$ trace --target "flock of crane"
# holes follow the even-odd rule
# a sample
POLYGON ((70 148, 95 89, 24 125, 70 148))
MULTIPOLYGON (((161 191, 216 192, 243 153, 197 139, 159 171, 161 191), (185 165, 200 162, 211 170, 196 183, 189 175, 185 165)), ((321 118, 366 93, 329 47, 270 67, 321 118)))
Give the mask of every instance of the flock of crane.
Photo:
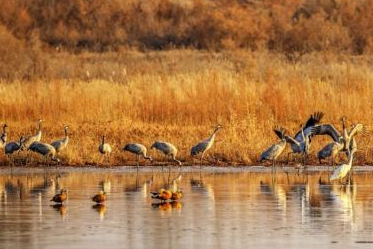
POLYGON ((288 161, 291 154, 301 155, 303 158, 303 165, 305 165, 310 149, 312 138, 317 135, 326 135, 331 137, 334 140, 321 149, 317 154, 320 164, 323 159, 331 158, 331 163, 334 167, 336 157, 340 152, 345 152, 348 157, 348 163, 340 165, 333 173, 330 180, 343 179, 350 171, 352 166, 353 156, 357 149, 357 144, 355 138, 357 134, 366 132, 363 124, 355 124, 351 126, 349 130, 347 130, 345 117, 341 117, 342 127, 342 134, 331 124, 319 124, 324 115, 322 112, 316 112, 306 121, 305 125, 301 125, 300 129, 293 138, 291 137, 283 127, 275 127, 274 130, 275 134, 280 138, 280 141, 276 143, 263 152, 260 157, 260 161, 272 161, 273 169, 275 166, 276 160, 284 151, 287 143, 290 144, 292 151, 288 155, 288 161))
MULTIPOLYGON (((272 168, 275 169, 276 161, 279 156, 284 152, 287 144, 290 144, 292 152, 288 153, 288 163, 290 154, 301 155, 303 159, 303 165, 305 165, 310 149, 312 138, 317 135, 326 135, 331 137, 333 141, 320 150, 317 155, 320 162, 325 159, 331 158, 331 163, 334 165, 336 157, 340 152, 345 152, 349 159, 347 164, 342 164, 335 170, 331 180, 336 179, 340 179, 346 176, 350 170, 352 166, 353 155, 357 148, 355 137, 356 135, 365 131, 364 124, 354 124, 348 131, 346 125, 346 118, 342 116, 341 120, 343 129, 341 133, 331 124, 320 124, 324 114, 321 112, 314 112, 308 119, 304 125, 301 125, 300 129, 293 138, 283 127, 275 127, 274 131, 280 140, 271 146, 261 154, 259 162, 272 161, 272 168)), ((41 142, 42 132, 41 128, 42 120, 38 120, 38 130, 36 134, 31 136, 25 137, 21 136, 19 141, 7 142, 7 125, 3 124, 3 130, 0 139, 0 148, 5 148, 5 154, 8 155, 11 164, 14 164, 13 155, 15 152, 26 151, 31 151, 44 156, 46 162, 54 161, 59 163, 60 159, 57 158, 57 154, 66 148, 69 142, 68 126, 64 127, 65 133, 65 137, 50 144, 41 142)), ((202 164, 205 153, 211 148, 214 142, 216 134, 223 126, 218 124, 210 137, 201 141, 191 148, 190 155, 195 156, 200 155, 200 166, 202 164)), ((151 149, 157 149, 175 162, 181 167, 182 162, 176 158, 178 150, 173 144, 161 141, 157 141, 151 145, 151 149)), ((139 166, 140 161, 140 157, 153 162, 152 157, 148 156, 146 146, 139 143, 129 143, 124 146, 123 150, 132 153, 136 156, 137 166, 139 166)), ((100 144, 98 150, 102 155, 107 156, 112 152, 112 148, 105 140, 104 135, 100 144)), ((26 164, 29 158, 28 154, 26 164)))

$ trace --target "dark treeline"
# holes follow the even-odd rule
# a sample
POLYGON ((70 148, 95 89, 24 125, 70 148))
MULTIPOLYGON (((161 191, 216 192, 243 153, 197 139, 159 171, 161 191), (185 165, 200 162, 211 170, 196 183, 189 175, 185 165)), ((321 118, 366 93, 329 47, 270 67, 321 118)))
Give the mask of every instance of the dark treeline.
POLYGON ((45 49, 61 49, 77 52, 84 50, 97 52, 108 51, 116 51, 120 49, 158 50, 176 48, 187 48, 213 50, 234 49, 243 48, 253 50, 267 49, 288 54, 302 54, 315 51, 323 51, 354 54, 371 54, 373 50, 373 6, 371 0, 207 0, 2 0, 0 12, 0 24, 8 30, 18 39, 35 47, 35 43, 45 49))

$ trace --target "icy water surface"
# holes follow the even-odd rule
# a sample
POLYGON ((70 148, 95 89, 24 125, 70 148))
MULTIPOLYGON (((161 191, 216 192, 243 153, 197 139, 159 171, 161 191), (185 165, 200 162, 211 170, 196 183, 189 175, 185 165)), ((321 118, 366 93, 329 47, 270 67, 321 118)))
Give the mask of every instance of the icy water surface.
POLYGON ((276 177, 269 173, 238 172, 232 173, 183 173, 173 172, 169 175, 167 170, 163 173, 143 173, 106 170, 88 170, 58 171, 54 169, 35 173, 13 173, 2 171, 0 175, 0 248, 174 248, 274 248, 345 248, 350 245, 359 248, 373 248, 373 173, 355 173, 351 186, 330 185, 327 173, 289 174, 278 172, 276 177), (169 203, 158 205, 158 201, 151 199, 149 192, 161 188, 181 188, 185 195, 179 203, 169 203), (63 206, 55 206, 48 200, 63 187, 68 188, 69 199, 63 206), (108 200, 105 205, 98 206, 91 202, 90 197, 102 188, 107 192, 108 200))

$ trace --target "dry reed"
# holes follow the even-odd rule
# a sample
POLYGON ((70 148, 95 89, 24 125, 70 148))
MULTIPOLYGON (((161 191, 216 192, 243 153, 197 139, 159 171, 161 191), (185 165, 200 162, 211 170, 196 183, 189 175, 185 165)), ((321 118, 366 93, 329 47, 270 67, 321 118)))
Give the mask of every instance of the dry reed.
MULTIPOLYGON (((215 124, 220 123, 226 127, 217 136, 217 140, 207 159, 209 164, 228 165, 256 165, 260 152, 277 140, 271 129, 278 123, 294 133, 310 114, 317 110, 325 112, 324 122, 330 122, 340 129, 339 118, 345 114, 350 123, 362 122, 369 127, 372 123, 373 106, 373 72, 369 57, 333 56, 325 54, 309 54, 296 63, 291 63, 280 55, 263 52, 253 53, 242 51, 219 53, 207 53, 186 50, 164 52, 113 54, 87 54, 77 55, 55 54, 49 58, 51 79, 24 81, 0 81, 0 91, 4 97, 0 99, 0 119, 9 125, 9 138, 14 141, 20 136, 35 133, 37 118, 45 119, 43 130, 43 141, 50 142, 63 136, 63 125, 68 124, 71 129, 71 142, 67 150, 61 154, 66 164, 73 165, 95 164, 99 158, 98 149, 101 134, 106 134, 108 142, 115 148, 110 164, 125 165, 134 163, 134 156, 123 153, 121 149, 127 142, 139 142, 149 147, 157 139, 173 142, 179 149, 179 158, 187 164, 192 163, 189 153, 191 146, 209 136, 215 124), (62 70, 66 70, 65 77, 56 77, 62 70)), ((373 164, 370 132, 365 136, 359 136, 357 140, 360 150, 357 154, 357 164, 373 164)), ((316 152, 331 139, 319 137, 314 140, 312 152, 314 162, 316 152)), ((163 156, 153 151, 152 155, 159 161, 164 161, 163 156)))

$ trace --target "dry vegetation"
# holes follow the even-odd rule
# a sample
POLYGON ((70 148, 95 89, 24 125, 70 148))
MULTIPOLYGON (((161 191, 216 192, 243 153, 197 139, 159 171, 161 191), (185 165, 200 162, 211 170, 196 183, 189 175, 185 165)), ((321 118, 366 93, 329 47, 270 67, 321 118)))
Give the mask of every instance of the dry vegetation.
MULTIPOLYGON (((373 50, 373 8, 369 1, 328 0, 322 1, 270 1, 190 1, 186 2, 166 0, 153 1, 85 0, 54 1, 44 0, 10 0, 3 3, 0 13, 0 91, 3 97, 0 101, 0 119, 10 126, 10 139, 15 140, 22 134, 35 133, 37 118, 44 118, 43 140, 48 142, 63 136, 63 124, 69 124, 72 133, 69 148, 62 156, 69 165, 80 165, 96 163, 99 156, 97 150, 101 134, 106 134, 109 143, 114 146, 113 164, 132 164, 133 157, 120 151, 126 142, 140 142, 148 146, 156 139, 168 140, 178 146, 181 160, 188 164, 192 163, 189 153, 191 146, 208 136, 217 122, 227 127, 218 134, 216 143, 208 158, 210 164, 256 164, 261 151, 277 140, 271 128, 277 123, 294 133, 311 113, 319 110, 326 113, 324 121, 333 123, 340 129, 339 118, 346 114, 350 123, 361 122, 370 126, 373 112, 373 59, 370 55, 373 50)), ((372 135, 357 138, 360 151, 357 155, 358 164, 373 164, 372 135)), ((312 150, 313 155, 329 140, 325 138, 316 138, 312 150)), ((159 160, 163 159, 161 155, 151 152, 159 160)))
MULTIPOLYGON (((242 52, 206 53, 186 50, 178 51, 141 53, 131 52, 120 54, 86 54, 75 56, 69 55, 69 64, 64 67, 67 60, 64 54, 55 54, 48 62, 67 74, 82 75, 82 79, 63 79, 2 82, 0 88, 5 97, 0 100, 1 109, 0 116, 2 120, 10 125, 10 137, 15 140, 20 134, 29 134, 36 129, 36 120, 41 117, 45 120, 43 130, 45 134, 43 140, 48 142, 63 135, 63 124, 69 124, 72 131, 71 145, 66 154, 70 164, 88 164, 96 162, 98 155, 97 149, 100 135, 107 134, 108 142, 114 145, 115 150, 113 163, 118 164, 126 163, 134 157, 120 153, 120 148, 127 142, 140 142, 148 146, 156 139, 168 140, 178 146, 182 160, 191 163, 189 156, 190 147, 200 140, 207 137, 216 123, 222 123, 227 127, 218 134, 216 145, 211 152, 210 163, 243 164, 255 164, 261 151, 277 139, 271 129, 276 124, 283 125, 294 133, 312 112, 319 110, 326 112, 325 122, 331 122, 340 128, 339 118, 345 114, 350 122, 362 122, 371 126, 373 98, 373 73, 371 63, 367 57, 343 57, 309 54, 296 64, 290 63, 281 55, 242 52), (92 79, 88 78, 87 73, 98 76, 92 79)), ((357 138, 360 148, 359 163, 372 163, 371 136, 357 138)), ((326 139, 316 138, 313 148, 313 153, 325 143, 326 139)))

